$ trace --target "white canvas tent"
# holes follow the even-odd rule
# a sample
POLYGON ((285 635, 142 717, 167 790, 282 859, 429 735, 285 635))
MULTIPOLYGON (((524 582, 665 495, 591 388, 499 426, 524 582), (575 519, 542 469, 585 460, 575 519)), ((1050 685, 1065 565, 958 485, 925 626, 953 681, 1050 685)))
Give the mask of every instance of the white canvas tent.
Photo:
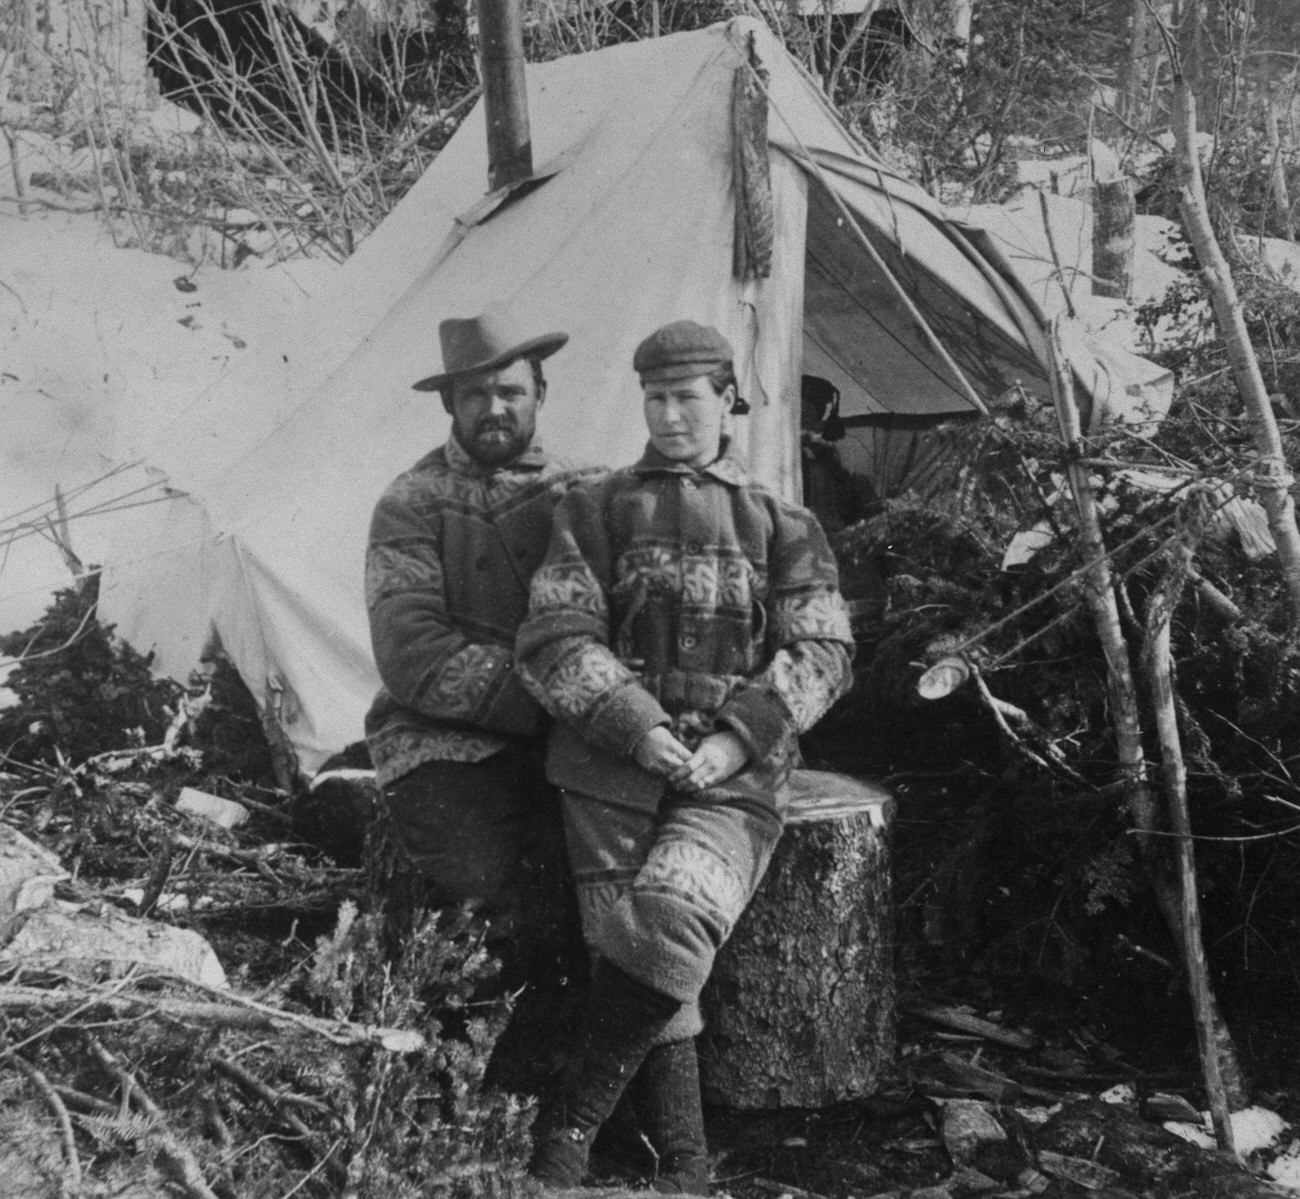
MULTIPOLYGON (((917 415, 969 414, 1016 381, 1043 388, 1043 313, 986 241, 951 221, 920 189, 874 164, 843 129, 815 86, 760 23, 740 22, 529 67, 527 80, 537 177, 512 192, 485 198, 486 148, 480 105, 417 184, 302 315, 264 338, 242 365, 185 407, 147 452, 172 502, 157 505, 105 573, 102 612, 137 649, 156 651, 158 668, 183 679, 214 630, 259 702, 272 710, 307 771, 360 735, 363 713, 376 687, 362 600, 362 561, 370 509, 388 480, 445 437, 448 424, 436 397, 410 390, 410 382, 437 369, 438 320, 505 304, 538 330, 565 329, 572 342, 546 365, 551 388, 542 419, 543 440, 572 457, 620 465, 635 458, 644 439, 631 351, 658 324, 683 316, 718 325, 736 344, 743 391, 753 406, 741 435, 756 475, 788 495, 799 487, 799 382, 804 371, 826 375, 841 388, 846 415, 889 411, 917 415), (774 235, 771 276, 742 282, 733 276, 733 82, 752 48, 766 70, 774 235)), ((1131 384, 1083 357, 1076 368, 1096 407, 1131 384)))

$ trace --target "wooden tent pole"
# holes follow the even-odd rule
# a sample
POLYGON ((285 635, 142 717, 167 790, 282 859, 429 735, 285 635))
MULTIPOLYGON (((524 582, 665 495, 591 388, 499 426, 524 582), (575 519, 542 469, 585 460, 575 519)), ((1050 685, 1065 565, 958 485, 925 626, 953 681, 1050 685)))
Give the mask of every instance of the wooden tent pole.
POLYGON ((882 277, 901 301, 923 337, 954 377, 958 390, 978 414, 988 415, 988 408, 971 383, 878 250, 872 243, 854 215, 830 182, 822 168, 800 138, 793 125, 775 101, 765 80, 748 56, 742 54, 742 64, 750 73, 756 84, 791 136, 808 169, 830 196, 855 240, 864 248, 882 277))
POLYGON ((487 133, 489 191, 493 191, 532 174, 533 164, 524 69, 523 34, 520 0, 476 0, 479 30, 480 55, 487 133))

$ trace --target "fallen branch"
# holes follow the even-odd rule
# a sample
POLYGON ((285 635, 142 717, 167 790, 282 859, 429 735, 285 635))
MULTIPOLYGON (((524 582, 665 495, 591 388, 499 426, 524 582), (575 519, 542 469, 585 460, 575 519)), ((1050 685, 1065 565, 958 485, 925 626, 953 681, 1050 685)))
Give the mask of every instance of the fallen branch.
POLYGON ((82 1172, 70 1116, 66 1107, 56 1090, 40 1070, 17 1054, 10 1054, 10 1059, 34 1086, 53 1114, 58 1124, 68 1173, 68 1192, 74 1196, 80 1195, 82 1186, 82 1172))
POLYGON ((965 1060, 955 1053, 945 1051, 940 1053, 939 1060, 948 1081, 952 1086, 965 1089, 968 1093, 991 1099, 1000 1103, 1016 1102, 1021 1096, 1023 1089, 1020 1083, 994 1071, 965 1060))
POLYGON ((214 1069, 234 1082, 248 1094, 259 1101, 283 1120, 294 1133, 310 1144, 317 1136, 289 1107, 290 1101, 297 1101, 319 1112, 330 1113, 324 1105, 297 1097, 282 1096, 233 1061, 218 1055, 213 1055, 212 1062, 214 1069))
POLYGON ((90 1049, 103 1068, 117 1079, 123 1088, 124 1102, 128 1096, 157 1126, 152 1135, 156 1137, 160 1155, 172 1168, 178 1181, 192 1199, 219 1199, 207 1183, 200 1166, 190 1151, 168 1130, 163 1113, 144 1090, 137 1079, 93 1036, 89 1042, 90 1049))
POLYGON ((1090 1191, 1113 1190, 1122 1179, 1117 1171, 1093 1161, 1041 1149, 1037 1154, 1038 1164, 1044 1173, 1090 1191))
POLYGON ((55 1085, 54 1089, 58 1095, 67 1105, 80 1112, 108 1116, 114 1116, 117 1112, 116 1106, 104 1100, 71 1087, 63 1085, 55 1085))
POLYGON ((760 1177, 755 1177, 748 1180, 749 1184, 772 1195, 789 1197, 789 1199, 827 1199, 819 1193, 785 1183, 778 1182, 760 1177))
POLYGON ((392 1053, 412 1053, 428 1048, 424 1037, 415 1030, 354 1024, 283 1011, 231 993, 225 996, 228 1002, 218 1003, 75 984, 49 989, 16 985, 0 986, 0 1010, 31 1008, 55 1011, 69 1006, 82 1007, 104 1006, 116 1012, 139 1012, 142 1008, 173 1019, 211 1025, 267 1031, 291 1027, 343 1047, 376 1047, 392 1053))
POLYGON ((957 1031, 972 1035, 1017 1049, 1026 1050, 1033 1049, 1037 1042, 1034 1036, 1004 1027, 956 1008, 919 1002, 912 1002, 899 1005, 905 1013, 957 1031))
POLYGON ((1006 739, 1031 761, 1049 773, 1056 773, 1079 786, 1092 790, 1091 783, 1070 767, 1059 749, 1023 709, 993 695, 979 670, 972 666, 971 674, 980 698, 992 715, 996 724, 1006 739), (1017 725, 1042 748, 1035 748, 1017 730, 1017 725))
POLYGON ((184 833, 173 833, 172 838, 176 846, 183 849, 194 850, 210 856, 238 863, 255 865, 268 864, 275 859, 305 847, 299 843, 289 842, 269 842, 250 849, 226 845, 202 838, 194 837, 184 833))

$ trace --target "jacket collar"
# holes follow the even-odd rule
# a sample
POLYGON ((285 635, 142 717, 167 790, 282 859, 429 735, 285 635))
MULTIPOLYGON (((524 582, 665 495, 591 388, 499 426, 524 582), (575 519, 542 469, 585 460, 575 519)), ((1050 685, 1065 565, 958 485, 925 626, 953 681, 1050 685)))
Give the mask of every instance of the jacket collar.
POLYGON ((748 476, 744 467, 736 457, 730 444, 724 444, 721 455, 711 463, 703 467, 697 468, 667 458, 654 448, 652 444, 648 443, 642 456, 632 467, 633 472, 643 476, 657 474, 704 475, 730 486, 739 487, 748 483, 748 476))
POLYGON ((492 466, 480 463, 469 455, 453 435, 445 442, 444 451, 449 466, 461 473, 477 477, 486 477, 501 472, 521 471, 526 472, 540 471, 547 465, 549 457, 536 436, 519 457, 508 463, 492 466))

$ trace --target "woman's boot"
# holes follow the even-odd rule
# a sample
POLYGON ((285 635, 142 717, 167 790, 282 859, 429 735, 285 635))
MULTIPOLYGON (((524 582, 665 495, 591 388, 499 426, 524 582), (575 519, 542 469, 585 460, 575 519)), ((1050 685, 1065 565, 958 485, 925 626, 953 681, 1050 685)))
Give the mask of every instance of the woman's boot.
POLYGON ((635 1080, 633 1098, 640 1127, 657 1157, 657 1170, 651 1186, 658 1192, 703 1195, 709 1194, 709 1166, 703 1119, 698 1063, 694 1038, 689 1038, 655 1046, 646 1056, 635 1080))
POLYGON ((680 1003, 635 980, 608 962, 600 961, 594 970, 577 1060, 554 1102, 539 1121, 543 1131, 537 1137, 529 1172, 538 1181, 553 1187, 579 1186, 586 1172, 591 1143, 599 1126, 608 1118, 649 1051, 680 1003))

